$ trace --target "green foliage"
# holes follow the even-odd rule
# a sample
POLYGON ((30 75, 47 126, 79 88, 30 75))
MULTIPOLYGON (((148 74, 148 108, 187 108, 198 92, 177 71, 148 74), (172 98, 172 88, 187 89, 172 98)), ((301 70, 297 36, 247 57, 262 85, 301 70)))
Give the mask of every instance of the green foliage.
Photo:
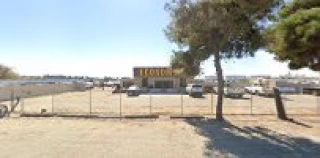
POLYGON ((320 1, 318 0, 294 0, 293 2, 288 4, 289 5, 284 6, 279 13, 280 17, 282 18, 286 18, 291 15, 295 13, 300 10, 305 10, 315 8, 320 6, 320 1))
POLYGON ((214 63, 218 80, 218 94, 216 115, 218 120, 222 120, 223 87, 224 89, 223 74, 221 63, 221 59, 240 58, 249 56, 253 56, 255 51, 264 46, 265 40, 262 31, 265 28, 263 24, 267 18, 271 16, 275 7, 281 4, 282 0, 195 0, 173 0, 173 2, 165 6, 171 17, 171 21, 166 30, 166 34, 169 40, 177 44, 181 49, 174 53, 171 63, 174 68, 184 75, 194 76, 201 72, 200 66, 201 62, 207 60, 209 57, 214 56, 214 63))
POLYGON ((200 67, 201 61, 197 60, 195 56, 196 54, 188 52, 178 51, 179 52, 174 52, 174 54, 172 57, 171 61, 171 65, 177 75, 185 77, 190 76, 196 76, 200 73, 201 69, 200 67))
POLYGON ((12 69, 6 66, 0 64, 0 79, 15 79, 19 78, 19 75, 13 71, 12 70, 12 69))
POLYGON ((320 13, 320 0, 306 0, 302 1, 296 0, 295 1, 285 6, 281 9, 279 13, 280 17, 279 21, 266 32, 268 40, 268 45, 269 51, 275 54, 277 60, 289 62, 289 68, 293 69, 297 69, 307 67, 313 70, 319 71, 320 69, 320 13))
POLYGON ((167 5, 166 8, 170 13, 172 20, 166 30, 166 35, 171 41, 177 43, 182 48, 187 48, 186 54, 198 54, 190 56, 200 56, 200 58, 194 61, 204 61, 217 52, 222 59, 235 58, 240 58, 249 56, 253 56, 255 51, 263 46, 265 41, 261 33, 262 26, 259 25, 259 21, 265 20, 266 17, 271 14, 272 8, 276 5, 280 4, 280 0, 264 0, 260 1, 250 0, 197 0, 199 1, 180 0, 167 5))

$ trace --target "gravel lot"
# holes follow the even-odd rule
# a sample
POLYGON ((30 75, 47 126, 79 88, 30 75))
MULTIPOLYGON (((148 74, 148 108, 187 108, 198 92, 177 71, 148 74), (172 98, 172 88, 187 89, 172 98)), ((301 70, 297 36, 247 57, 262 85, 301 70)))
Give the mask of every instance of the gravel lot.
POLYGON ((8 157, 12 158, 21 157, 27 158, 42 157, 62 158, 77 157, 162 157, 171 158, 181 157, 185 158, 216 157, 283 157, 318 157, 320 153, 320 117, 305 117, 295 118, 296 122, 285 122, 274 119, 274 116, 226 116, 226 123, 220 123, 210 119, 168 120, 129 120, 95 119, 39 118, 9 118, 0 120, 0 138, 1 144, 0 153, 0 157, 8 157))
MULTIPOLYGON (((54 112, 81 113, 90 113, 90 94, 91 96, 91 112, 110 115, 120 115, 120 101, 121 103, 121 111, 123 115, 144 114, 150 114, 150 112, 154 114, 181 114, 183 111, 183 114, 214 114, 215 112, 216 94, 207 94, 202 98, 193 98, 186 95, 182 95, 176 94, 172 95, 168 94, 159 95, 151 95, 145 94, 138 97, 127 97, 126 94, 112 94, 110 89, 102 90, 97 88, 91 91, 78 92, 72 92, 54 95, 55 96, 44 96, 24 99, 24 112, 39 113, 43 109, 47 109, 47 113, 52 111, 52 101, 54 112)), ((274 99, 257 96, 246 95, 241 99, 224 98, 224 113, 229 114, 276 114, 274 99)), ((288 114, 320 114, 320 102, 318 97, 310 95, 282 95, 288 114)), ((16 110, 21 110, 19 106, 16 110)))

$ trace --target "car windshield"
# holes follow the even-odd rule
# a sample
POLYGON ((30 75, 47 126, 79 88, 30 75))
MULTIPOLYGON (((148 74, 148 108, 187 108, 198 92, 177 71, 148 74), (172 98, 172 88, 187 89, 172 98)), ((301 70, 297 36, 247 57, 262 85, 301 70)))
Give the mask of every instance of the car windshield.
POLYGON ((202 85, 194 85, 191 87, 196 88, 202 88, 202 85))

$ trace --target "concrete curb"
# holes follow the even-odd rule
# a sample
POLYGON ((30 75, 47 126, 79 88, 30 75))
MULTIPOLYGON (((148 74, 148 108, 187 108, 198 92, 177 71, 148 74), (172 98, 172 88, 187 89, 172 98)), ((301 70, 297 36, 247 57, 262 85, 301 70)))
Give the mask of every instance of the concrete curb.
POLYGON ((53 117, 56 115, 54 114, 38 114, 24 113, 25 114, 20 114, 20 117, 53 117))

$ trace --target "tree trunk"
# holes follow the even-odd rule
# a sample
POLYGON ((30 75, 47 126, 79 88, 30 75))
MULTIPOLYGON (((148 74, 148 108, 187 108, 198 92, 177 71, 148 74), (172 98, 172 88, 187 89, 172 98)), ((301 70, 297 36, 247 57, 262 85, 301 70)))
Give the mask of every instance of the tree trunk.
POLYGON ((223 119, 223 102, 224 84, 223 73, 221 65, 221 60, 219 54, 220 53, 215 53, 214 56, 214 64, 216 69, 216 73, 218 81, 218 94, 217 99, 216 114, 216 118, 217 120, 222 121, 223 119))

